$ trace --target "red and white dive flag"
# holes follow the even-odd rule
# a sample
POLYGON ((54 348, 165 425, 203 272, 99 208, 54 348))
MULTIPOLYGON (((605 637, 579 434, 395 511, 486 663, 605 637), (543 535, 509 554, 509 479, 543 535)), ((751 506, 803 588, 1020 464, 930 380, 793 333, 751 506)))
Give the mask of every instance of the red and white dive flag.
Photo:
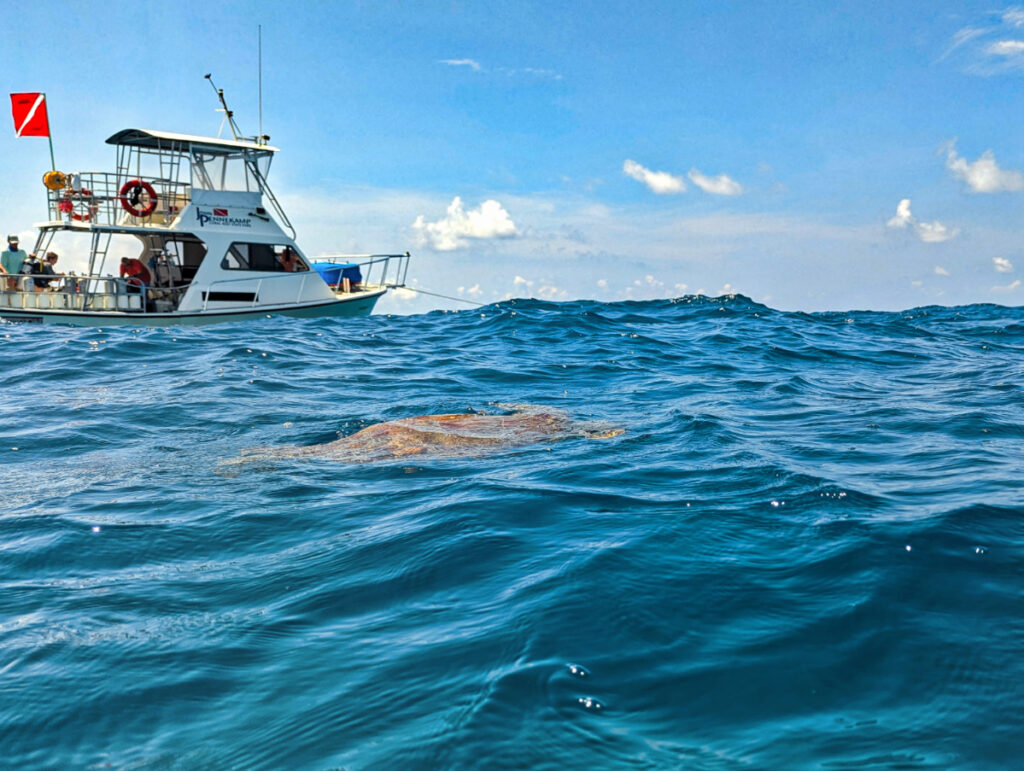
POLYGON ((45 93, 11 93, 13 119, 17 136, 42 136, 49 137, 49 129, 45 98, 45 93))

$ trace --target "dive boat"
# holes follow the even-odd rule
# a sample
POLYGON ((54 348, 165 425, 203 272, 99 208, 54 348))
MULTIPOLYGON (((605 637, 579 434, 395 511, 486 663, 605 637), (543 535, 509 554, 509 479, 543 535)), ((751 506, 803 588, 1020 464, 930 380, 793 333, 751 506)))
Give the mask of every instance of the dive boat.
POLYGON ((296 246, 294 229, 266 181, 276 148, 257 140, 213 138, 149 130, 123 129, 106 140, 116 148, 116 169, 112 172, 46 173, 43 180, 47 190, 48 220, 34 226, 39 231, 33 251, 42 259, 58 234, 74 234, 82 250, 88 248, 88 271, 84 274, 58 274, 46 282, 40 274, 5 276, 0 281, 0 320, 100 327, 194 325, 250 319, 275 314, 300 317, 368 316, 382 294, 405 283, 410 254, 344 255, 311 260, 296 246))

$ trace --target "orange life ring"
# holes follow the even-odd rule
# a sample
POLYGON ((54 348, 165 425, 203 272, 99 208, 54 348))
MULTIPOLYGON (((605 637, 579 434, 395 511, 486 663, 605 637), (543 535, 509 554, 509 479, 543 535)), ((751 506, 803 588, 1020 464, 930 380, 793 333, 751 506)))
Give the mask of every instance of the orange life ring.
POLYGON ((68 190, 58 203, 58 210, 63 213, 72 215, 70 219, 81 222, 89 222, 96 209, 96 204, 87 204, 87 211, 84 213, 75 212, 75 208, 74 197, 83 200, 87 199, 91 200, 93 195, 91 191, 85 188, 78 190, 68 190))
POLYGON ((119 199, 122 206, 132 216, 142 218, 150 216, 156 209, 158 198, 155 190, 151 184, 141 179, 132 179, 125 182, 119 190, 119 199), (142 193, 146 193, 149 198, 148 204, 142 206, 142 193))

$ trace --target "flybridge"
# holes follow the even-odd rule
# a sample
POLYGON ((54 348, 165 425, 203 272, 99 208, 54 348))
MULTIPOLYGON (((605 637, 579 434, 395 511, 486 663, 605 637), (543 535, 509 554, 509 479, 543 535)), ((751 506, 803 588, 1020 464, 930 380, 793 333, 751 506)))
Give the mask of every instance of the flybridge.
MULTIPOLYGON (((64 221, 70 228, 169 228, 194 200, 196 191, 215 191, 223 194, 225 201, 245 193, 246 215, 269 220, 264 201, 281 225, 294 236, 294 230, 267 182, 271 162, 278 148, 243 139, 225 139, 145 129, 130 128, 117 132, 105 141, 117 149, 115 172, 79 172, 67 175, 55 173, 47 183, 50 222, 64 221)), ((236 217, 235 225, 245 227, 244 218, 236 217)))

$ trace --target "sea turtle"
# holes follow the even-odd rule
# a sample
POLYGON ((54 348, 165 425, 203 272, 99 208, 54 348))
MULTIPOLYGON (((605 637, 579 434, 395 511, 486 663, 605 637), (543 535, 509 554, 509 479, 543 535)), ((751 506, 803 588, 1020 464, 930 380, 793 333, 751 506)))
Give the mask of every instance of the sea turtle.
POLYGON ((357 432, 328 443, 307 446, 285 445, 274 447, 258 447, 245 451, 242 456, 223 462, 221 466, 243 465, 284 458, 314 457, 349 463, 362 463, 407 458, 440 458, 481 455, 491 451, 534 444, 539 442, 577 437, 600 439, 613 437, 623 433, 623 429, 604 422, 577 422, 563 410, 533 405, 499 404, 495 407, 513 411, 507 414, 486 414, 480 413, 427 415, 398 419, 371 425, 357 432))

